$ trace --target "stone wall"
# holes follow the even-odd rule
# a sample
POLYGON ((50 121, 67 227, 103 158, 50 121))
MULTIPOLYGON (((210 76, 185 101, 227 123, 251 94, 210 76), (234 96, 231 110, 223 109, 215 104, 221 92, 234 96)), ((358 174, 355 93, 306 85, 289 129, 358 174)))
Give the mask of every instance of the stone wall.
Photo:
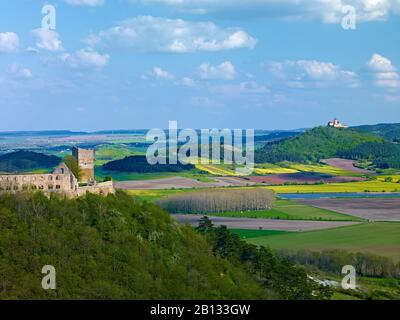
POLYGON ((37 174, 15 175, 0 175, 0 192, 12 192, 31 191, 38 190, 42 191, 46 193, 55 192, 62 194, 63 193, 69 195, 76 193, 78 189, 78 183, 75 177, 70 173, 65 173, 63 174, 37 174))
POLYGON ((94 194, 105 196, 109 194, 114 194, 115 190, 114 185, 112 181, 107 182, 99 183, 91 186, 79 187, 78 190, 77 195, 80 196, 84 195, 88 192, 94 194))

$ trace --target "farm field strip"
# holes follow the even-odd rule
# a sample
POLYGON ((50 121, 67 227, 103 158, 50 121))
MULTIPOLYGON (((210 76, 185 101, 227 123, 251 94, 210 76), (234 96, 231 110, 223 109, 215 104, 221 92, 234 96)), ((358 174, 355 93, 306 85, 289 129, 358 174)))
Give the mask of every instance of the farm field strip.
MULTIPOLYGON (((223 225, 231 229, 263 230, 283 231, 300 232, 312 230, 318 230, 342 227, 345 226, 349 226, 360 223, 347 221, 346 222, 328 221, 308 221, 286 220, 258 219, 238 218, 218 217, 210 215, 209 218, 213 223, 214 225, 219 226, 223 225)), ((182 223, 188 223, 194 226, 197 226, 199 221, 204 215, 184 215, 181 214, 177 215, 170 215, 182 223)))
POLYGON ((269 246, 276 249, 301 250, 305 250, 320 251, 325 250, 338 249, 355 252, 371 253, 391 258, 396 261, 400 261, 400 223, 392 222, 377 222, 373 223, 366 223, 329 230, 315 231, 259 237, 247 240, 251 243, 259 245, 269 246))
POLYGON ((235 212, 213 213, 211 215, 222 217, 249 218, 256 219, 271 219, 294 220, 319 221, 361 221, 364 219, 348 215, 349 214, 335 212, 334 209, 325 209, 303 204, 290 204, 292 205, 280 206, 274 206, 274 208, 270 210, 260 211, 247 211, 235 212))
POLYGON ((357 182, 337 183, 326 184, 304 185, 291 185, 269 186, 266 187, 278 193, 337 193, 360 192, 400 192, 400 183, 378 181, 377 179, 372 181, 363 181, 357 182))
POLYGON ((295 169, 302 172, 319 173, 341 176, 356 176, 360 175, 351 171, 336 167, 328 165, 322 165, 313 164, 315 165, 307 164, 298 164, 290 163, 288 166, 293 169, 295 169))
POLYGON ((352 199, 319 199, 309 200, 311 199, 298 200, 300 203, 328 210, 334 210, 338 212, 345 213, 365 219, 376 221, 400 221, 400 198, 391 198, 387 199, 383 198, 354 198, 352 199))

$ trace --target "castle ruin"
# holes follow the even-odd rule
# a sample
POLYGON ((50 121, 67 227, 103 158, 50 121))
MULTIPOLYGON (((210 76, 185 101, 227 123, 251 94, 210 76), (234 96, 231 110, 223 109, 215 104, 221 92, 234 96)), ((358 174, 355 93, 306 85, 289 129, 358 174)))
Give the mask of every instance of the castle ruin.
POLYGON ((333 120, 328 122, 328 127, 337 128, 348 128, 348 126, 343 124, 339 121, 340 120, 336 118, 333 120))
POLYGON ((73 147, 72 152, 72 154, 74 158, 77 162, 81 170, 82 174, 80 178, 80 182, 83 183, 91 185, 95 182, 95 178, 94 165, 95 155, 94 150, 83 149, 75 147, 73 147))
POLYGON ((111 181, 100 183, 96 182, 94 172, 94 150, 88 150, 77 148, 73 148, 73 156, 78 163, 82 172, 82 176, 79 181, 65 163, 60 164, 51 174, 4 174, 0 175, 0 193, 13 193, 27 191, 33 191, 38 190, 43 192, 48 195, 51 193, 55 193, 71 197, 83 196, 87 192, 102 195, 106 195, 115 193, 113 182, 111 181))

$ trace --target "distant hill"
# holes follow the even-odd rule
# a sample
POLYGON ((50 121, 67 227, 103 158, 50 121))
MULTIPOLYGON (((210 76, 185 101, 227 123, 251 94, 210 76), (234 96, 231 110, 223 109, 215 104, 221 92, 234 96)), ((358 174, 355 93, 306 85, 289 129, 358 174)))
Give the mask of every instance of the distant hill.
POLYGON ((38 169, 47 168, 51 168, 57 166, 61 161, 61 159, 55 156, 50 156, 43 154, 27 151, 20 151, 6 154, 0 156, 0 172, 7 172, 11 173, 18 172, 23 172, 38 169))
POLYGON ((266 162, 275 163, 284 161, 303 162, 316 162, 322 159, 327 158, 335 157, 341 154, 349 151, 364 143, 372 142, 379 143, 384 141, 382 138, 368 133, 365 133, 350 129, 323 127, 317 127, 295 137, 276 142, 268 143, 263 148, 256 151, 255 158, 256 162, 261 163, 266 162))
POLYGON ((57 130, 53 131, 20 131, 4 132, 0 132, 0 136, 66 136, 81 135, 85 135, 89 133, 85 132, 77 132, 66 130, 57 130))
POLYGON ((388 140, 400 143, 400 123, 395 123, 393 124, 384 124, 368 125, 364 125, 351 128, 353 129, 361 132, 365 132, 374 134, 382 137, 388 140))
POLYGON ((183 165, 179 163, 175 165, 165 164, 167 165, 152 165, 147 162, 146 156, 130 156, 123 159, 109 162, 103 165, 103 168, 108 171, 130 172, 137 173, 143 173, 166 172, 179 172, 196 168, 192 164, 183 165))
POLYGON ((267 142, 276 141, 280 140, 285 139, 296 136, 300 134, 300 132, 292 131, 282 131, 277 132, 274 132, 266 134, 258 135, 255 136, 255 142, 267 142))
POLYGON ((400 169, 400 145, 387 141, 381 142, 369 142, 361 144, 351 150, 343 151, 339 152, 338 156, 343 158, 355 160, 366 159, 372 161, 373 165, 379 168, 384 169, 391 168, 400 169))

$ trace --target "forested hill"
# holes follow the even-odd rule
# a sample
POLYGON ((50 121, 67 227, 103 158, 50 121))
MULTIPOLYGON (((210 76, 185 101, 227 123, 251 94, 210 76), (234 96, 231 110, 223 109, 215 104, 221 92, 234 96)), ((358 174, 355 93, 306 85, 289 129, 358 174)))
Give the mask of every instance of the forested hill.
POLYGON ((295 137, 275 143, 266 144, 265 147, 256 151, 256 162, 260 163, 267 162, 274 163, 284 161, 305 162, 309 161, 316 162, 321 159, 334 157, 354 149, 360 145, 366 143, 374 142, 379 143, 383 142, 383 138, 367 133, 359 132, 351 129, 323 127, 317 127, 295 137))
POLYGON ((33 152, 25 151, 18 151, 16 152, 10 153, 0 156, 0 172, 7 172, 11 173, 28 171, 37 169, 50 168, 57 166, 61 161, 61 159, 55 156, 50 156, 43 154, 33 152))
POLYGON ((400 143, 400 123, 396 123, 394 124, 387 124, 365 125, 354 127, 351 128, 353 129, 362 132, 372 133, 376 135, 380 136, 386 139, 386 140, 393 141, 399 143, 400 143))
POLYGON ((197 232, 192 227, 180 225, 159 207, 148 203, 139 203, 124 193, 104 197, 87 194, 84 198, 68 199, 53 196, 49 199, 40 193, 32 194, 0 195, 0 278, 1 282, 0 299, 169 299, 190 299, 194 300, 223 299, 321 299, 330 297, 329 289, 321 287, 308 278, 304 270, 278 257, 273 251, 248 244, 232 234, 225 228, 215 228, 205 219, 197 232), (42 278, 41 269, 46 265, 55 266, 57 278, 57 290, 44 291, 41 286, 42 278))

